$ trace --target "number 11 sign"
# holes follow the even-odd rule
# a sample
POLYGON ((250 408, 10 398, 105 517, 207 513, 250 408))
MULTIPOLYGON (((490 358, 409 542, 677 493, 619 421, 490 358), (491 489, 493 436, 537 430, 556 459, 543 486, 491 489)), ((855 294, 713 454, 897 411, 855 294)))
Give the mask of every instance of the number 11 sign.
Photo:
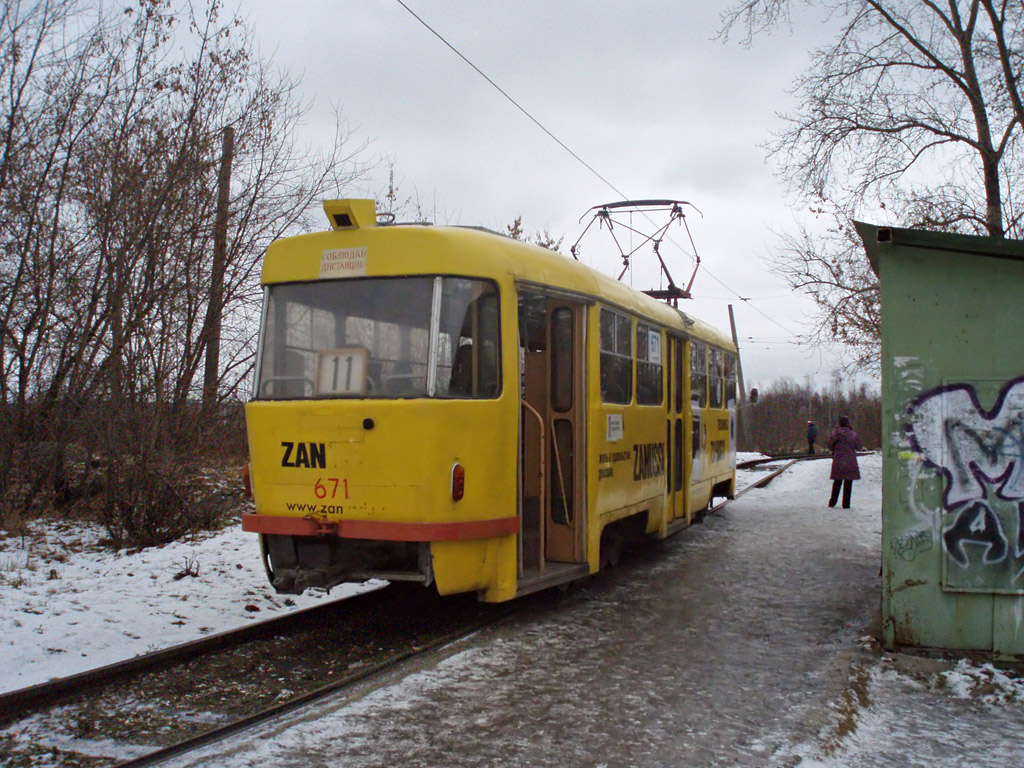
POLYGON ((316 386, 316 394, 320 396, 364 396, 366 392, 368 350, 362 346, 349 348, 324 350, 319 352, 316 386))

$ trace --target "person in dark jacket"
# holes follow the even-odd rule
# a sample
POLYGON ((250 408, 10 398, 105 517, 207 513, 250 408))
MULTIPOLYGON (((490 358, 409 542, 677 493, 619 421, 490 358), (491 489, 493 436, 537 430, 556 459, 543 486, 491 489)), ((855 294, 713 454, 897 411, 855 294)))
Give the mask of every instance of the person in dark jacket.
POLYGON ((813 421, 808 421, 806 435, 808 443, 808 455, 816 453, 814 447, 818 434, 818 429, 813 421))
POLYGON ((835 507, 841 487, 843 491, 842 508, 850 509, 853 480, 860 479, 859 467, 855 451, 862 449, 861 439, 852 428, 849 417, 841 416, 837 425, 828 439, 827 445, 833 454, 830 478, 834 481, 828 506, 835 507))

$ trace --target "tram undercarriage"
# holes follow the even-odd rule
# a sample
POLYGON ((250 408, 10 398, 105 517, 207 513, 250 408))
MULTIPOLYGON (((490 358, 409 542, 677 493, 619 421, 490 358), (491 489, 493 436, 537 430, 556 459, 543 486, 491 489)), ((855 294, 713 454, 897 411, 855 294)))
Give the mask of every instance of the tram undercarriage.
POLYGON ((260 536, 265 567, 275 590, 278 594, 300 594, 309 587, 326 589, 348 582, 360 582, 371 579, 419 582, 427 586, 433 584, 433 575, 430 544, 425 542, 375 541, 324 536, 264 535, 260 536))

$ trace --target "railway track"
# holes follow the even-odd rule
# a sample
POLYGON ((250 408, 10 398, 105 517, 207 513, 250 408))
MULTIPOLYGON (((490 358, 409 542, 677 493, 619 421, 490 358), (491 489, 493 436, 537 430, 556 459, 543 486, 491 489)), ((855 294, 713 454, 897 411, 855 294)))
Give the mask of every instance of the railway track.
MULTIPOLYGON (((286 632, 318 620, 323 615, 336 610, 334 605, 327 603, 272 618, 192 641, 139 655, 132 658, 28 687, 0 694, 0 726, 9 721, 9 715, 55 704, 65 699, 123 678, 188 662, 204 655, 243 644, 250 641, 286 632)), ((367 599, 360 594, 350 599, 357 601, 367 599)))
POLYGON ((829 459, 833 457, 828 453, 817 453, 813 454, 801 453, 791 453, 789 454, 781 454, 737 462, 737 469, 747 469, 767 464, 783 461, 799 461, 829 459))
POLYGON ((231 722, 137 758, 118 764, 119 768, 137 768, 154 765, 219 741, 253 727, 258 724, 336 694, 361 682, 381 676, 393 668, 415 658, 424 656, 497 624, 524 609, 518 604, 514 606, 506 605, 496 609, 494 614, 467 623, 449 632, 435 636, 421 645, 417 645, 382 659, 372 662, 357 670, 305 693, 236 719, 231 722))
MULTIPOLYGON (((396 666, 477 633, 545 600, 557 599, 550 591, 498 606, 479 603, 471 596, 440 599, 417 585, 398 584, 372 591, 32 687, 0 695, 0 754, 4 766, 150 766, 212 743, 384 673, 396 666)), ((828 457, 797 455, 759 459, 739 463, 745 469, 783 462, 736 495, 764 486, 798 461, 828 457)), ((709 509, 712 514, 728 504, 728 499, 709 509)))
POLYGON ((486 605, 470 597, 441 600, 420 587, 415 590, 399 584, 208 638, 0 697, 0 763, 9 768, 24 766, 134 766, 153 765, 340 690, 504 620, 538 600, 519 601, 511 605, 486 605))

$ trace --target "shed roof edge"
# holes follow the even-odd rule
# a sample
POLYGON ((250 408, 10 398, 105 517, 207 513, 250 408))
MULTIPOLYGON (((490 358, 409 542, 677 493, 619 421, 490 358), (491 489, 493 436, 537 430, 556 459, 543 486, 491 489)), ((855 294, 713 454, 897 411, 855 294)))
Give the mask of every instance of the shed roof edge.
POLYGON ((1024 241, 1020 240, 941 232, 927 230, 886 227, 855 221, 854 225, 863 242, 872 269, 877 276, 879 269, 879 257, 882 245, 893 245, 935 250, 942 250, 975 255, 1024 261, 1024 241))

